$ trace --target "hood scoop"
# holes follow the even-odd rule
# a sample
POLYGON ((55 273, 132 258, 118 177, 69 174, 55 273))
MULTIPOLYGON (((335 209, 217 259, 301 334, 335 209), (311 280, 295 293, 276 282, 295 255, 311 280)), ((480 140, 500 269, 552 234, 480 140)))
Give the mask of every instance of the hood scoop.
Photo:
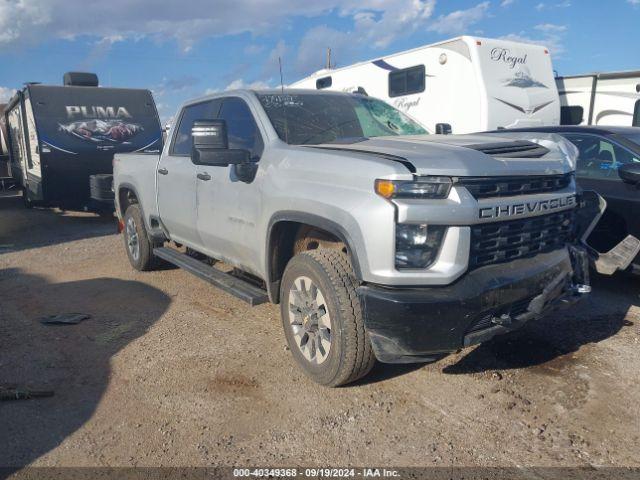
POLYGON ((523 157, 532 158, 540 158, 549 152, 548 149, 538 144, 528 141, 521 140, 517 141, 507 142, 489 143, 470 145, 464 145, 465 148, 476 150, 493 157, 519 158, 523 157))

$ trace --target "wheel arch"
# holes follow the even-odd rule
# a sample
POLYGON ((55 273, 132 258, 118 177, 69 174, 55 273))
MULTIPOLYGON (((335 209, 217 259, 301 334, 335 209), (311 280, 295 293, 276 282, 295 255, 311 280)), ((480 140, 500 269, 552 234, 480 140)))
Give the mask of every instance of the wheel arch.
POLYGON ((279 291, 281 278, 287 263, 292 255, 282 254, 280 250, 284 247, 292 248, 295 240, 295 234, 300 227, 311 227, 330 234, 336 238, 345 245, 355 274, 358 279, 362 280, 361 265, 352 235, 341 225, 334 221, 321 216, 305 212, 291 211, 284 211, 274 214, 271 218, 268 225, 265 249, 265 267, 267 292, 272 303, 279 303, 279 291))
POLYGON ((144 213, 142 205, 140 203, 140 197, 138 193, 136 188, 132 185, 128 183, 123 183, 118 185, 118 190, 116 195, 117 207, 118 214, 123 218, 129 205, 137 202, 143 214, 144 219, 144 213), (129 195, 130 192, 135 198, 135 202, 131 201, 131 197, 129 195))

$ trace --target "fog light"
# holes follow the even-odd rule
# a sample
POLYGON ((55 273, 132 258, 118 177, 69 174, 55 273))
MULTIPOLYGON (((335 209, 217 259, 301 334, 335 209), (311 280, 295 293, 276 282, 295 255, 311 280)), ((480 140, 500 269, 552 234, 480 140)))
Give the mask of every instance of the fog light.
POLYGON ((438 225, 429 226, 425 224, 396 224, 396 242, 395 265, 397 269, 424 269, 431 265, 435 260, 439 251, 446 227, 438 225))

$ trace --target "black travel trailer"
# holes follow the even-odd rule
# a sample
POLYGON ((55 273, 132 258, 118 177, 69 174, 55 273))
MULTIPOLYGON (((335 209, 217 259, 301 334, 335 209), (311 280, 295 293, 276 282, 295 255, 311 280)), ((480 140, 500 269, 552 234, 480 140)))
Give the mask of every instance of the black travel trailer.
POLYGON ((74 72, 65 74, 63 87, 29 83, 11 99, 4 113, 7 130, 6 142, 9 150, 11 172, 22 190, 25 205, 58 206, 62 208, 100 210, 113 208, 113 194, 111 190, 112 161, 115 153, 128 152, 159 153, 162 148, 162 137, 159 116, 150 90, 99 87, 96 74, 74 72))

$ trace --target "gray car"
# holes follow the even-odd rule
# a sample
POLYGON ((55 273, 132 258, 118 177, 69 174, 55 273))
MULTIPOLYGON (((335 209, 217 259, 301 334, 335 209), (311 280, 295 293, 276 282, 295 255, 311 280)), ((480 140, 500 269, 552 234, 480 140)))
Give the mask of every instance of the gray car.
POLYGON ((280 304, 285 334, 293 356, 309 376, 321 384, 335 386, 354 381, 369 372, 376 358, 383 362, 420 362, 511 330, 587 293, 586 253, 578 245, 576 229, 575 148, 560 137, 546 134, 522 134, 518 139, 487 135, 428 135, 420 124, 380 100, 357 94, 297 90, 239 91, 213 95, 188 102, 180 108, 161 155, 116 154, 114 169, 117 208, 131 265, 140 270, 149 270, 164 258, 254 304, 266 300, 280 304), (222 260, 232 271, 211 267, 212 260, 222 260))

